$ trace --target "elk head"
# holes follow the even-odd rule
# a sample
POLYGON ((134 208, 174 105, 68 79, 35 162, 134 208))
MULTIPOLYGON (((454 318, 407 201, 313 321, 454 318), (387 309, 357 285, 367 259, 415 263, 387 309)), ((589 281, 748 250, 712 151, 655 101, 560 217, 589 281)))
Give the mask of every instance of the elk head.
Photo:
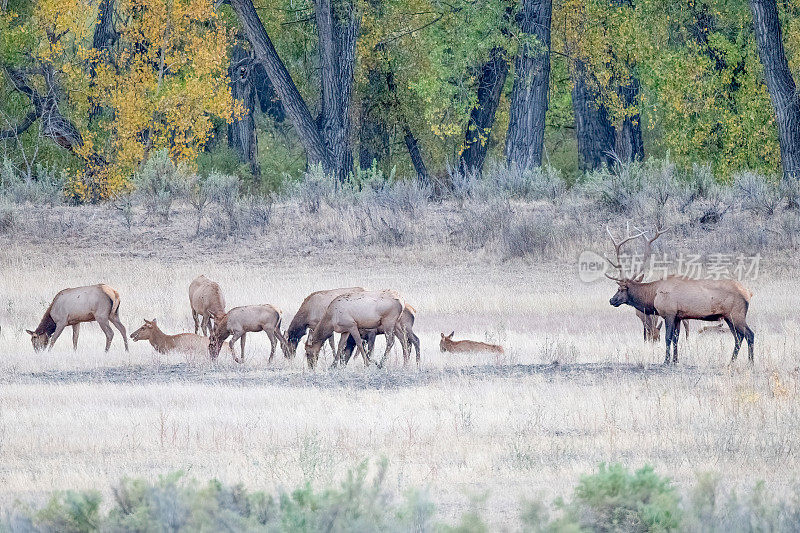
POLYGON ((447 335, 441 332, 440 349, 441 352, 446 352, 448 348, 452 343, 452 338, 454 334, 454 331, 447 335))
POLYGON ((145 340, 149 340, 152 336, 152 332, 156 327, 156 320, 155 318, 151 321, 144 319, 144 325, 132 333, 130 334, 130 338, 135 341, 145 340))
POLYGON ((41 333, 36 333, 35 331, 27 330, 26 331, 31 337, 31 341, 35 352, 40 352, 44 350, 47 346, 50 339, 50 335, 45 332, 41 333))
POLYGON ((213 327, 209 339, 209 354, 212 359, 216 359, 221 351, 221 347, 225 337, 227 336, 227 324, 228 314, 224 313, 210 313, 214 321, 213 327))
POLYGON ((618 272, 617 276, 613 276, 606 273, 605 276, 617 282, 618 286, 617 293, 608 301, 612 306, 618 307, 624 304, 631 304, 629 293, 630 287, 640 285, 645 275, 644 271, 649 261, 651 255, 653 242, 664 233, 669 230, 657 228, 655 235, 651 238, 647 237, 646 232, 639 230, 633 234, 628 230, 626 236, 620 240, 616 239, 608 227, 606 229, 615 249, 616 262, 605 256, 606 259, 618 272), (645 243, 644 254, 639 268, 627 275, 621 261, 621 249, 625 244, 639 238, 644 239, 645 243))

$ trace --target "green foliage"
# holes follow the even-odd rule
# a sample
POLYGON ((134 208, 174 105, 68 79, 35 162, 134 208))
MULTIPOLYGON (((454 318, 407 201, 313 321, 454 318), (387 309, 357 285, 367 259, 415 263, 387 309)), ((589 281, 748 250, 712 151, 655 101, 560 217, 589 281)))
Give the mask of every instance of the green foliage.
POLYGON ((171 159, 167 150, 160 150, 151 155, 134 177, 133 183, 137 191, 144 199, 145 207, 149 216, 158 217, 163 221, 168 221, 171 211, 172 204, 185 188, 188 173, 184 164, 176 165, 171 159))
POLYGON ((381 461, 370 475, 367 461, 348 473, 340 486, 316 490, 308 484, 289 492, 281 491, 274 497, 261 492, 250 492, 241 485, 227 486, 214 479, 203 487, 178 472, 162 477, 154 484, 141 479, 125 478, 112 489, 113 500, 107 513, 100 512, 101 496, 94 491, 55 493, 45 507, 36 511, 17 510, 19 514, 5 517, 5 523, 0 523, 0 529, 12 529, 11 524, 29 522, 28 530, 84 533, 96 531, 134 532, 149 531, 202 532, 231 531, 262 531, 323 532, 378 531, 397 532, 431 530, 434 508, 421 493, 413 492, 399 502, 385 489, 386 461, 381 461))
POLYGON ((98 491, 76 492, 69 491, 61 493, 57 493, 53 495, 46 506, 35 514, 34 522, 45 531, 55 531, 67 533, 87 533, 98 530, 101 522, 100 511, 101 497, 98 491))
MULTIPOLYGON (((486 502, 485 496, 473 498, 471 508, 453 522, 436 522, 434 506, 423 491, 410 491, 403 497, 397 497, 386 488, 387 462, 383 459, 370 468, 366 461, 351 470, 339 485, 316 488, 308 482, 292 490, 280 490, 273 494, 249 490, 240 485, 229 486, 214 480, 202 485, 179 472, 160 477, 155 483, 141 479, 125 478, 111 489, 112 498, 105 503, 96 491, 54 493, 43 507, 17 505, 0 517, 0 531, 89 533, 99 531, 131 532, 168 531, 181 532, 252 531, 305 533, 367 531, 400 532, 484 533, 492 529, 482 510, 486 502)), ((520 516, 521 531, 528 533, 541 532, 575 533, 587 531, 626 532, 702 531, 707 532, 800 531, 800 485, 787 497, 780 499, 769 493, 765 484, 760 482, 744 495, 722 489, 719 476, 703 473, 683 501, 668 478, 660 476, 649 465, 632 472, 620 464, 601 464, 595 473, 582 476, 568 500, 558 499, 551 506, 537 500, 524 504, 520 516)))

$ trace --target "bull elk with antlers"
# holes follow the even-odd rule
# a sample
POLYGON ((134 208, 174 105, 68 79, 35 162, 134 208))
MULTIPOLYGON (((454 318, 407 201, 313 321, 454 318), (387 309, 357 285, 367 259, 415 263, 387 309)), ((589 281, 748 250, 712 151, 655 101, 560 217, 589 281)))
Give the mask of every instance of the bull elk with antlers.
POLYGON ((614 245, 617 262, 606 257, 610 264, 620 272, 617 276, 605 275, 618 283, 617 293, 609 300, 612 306, 630 305, 646 315, 656 314, 664 318, 666 350, 665 365, 670 363, 670 345, 673 347, 672 363, 678 363, 678 340, 682 321, 689 320, 715 321, 721 319, 725 321, 733 334, 735 341, 731 362, 736 359, 743 339, 748 340, 749 360, 753 364, 754 333, 745 321, 752 293, 738 282, 730 279, 714 280, 700 280, 670 275, 665 279, 644 283, 644 269, 649 259, 653 242, 668 230, 659 228, 651 239, 642 231, 617 241, 607 227, 608 234, 614 245), (620 252, 623 245, 640 237, 645 240, 645 253, 640 269, 628 276, 621 263, 620 252))

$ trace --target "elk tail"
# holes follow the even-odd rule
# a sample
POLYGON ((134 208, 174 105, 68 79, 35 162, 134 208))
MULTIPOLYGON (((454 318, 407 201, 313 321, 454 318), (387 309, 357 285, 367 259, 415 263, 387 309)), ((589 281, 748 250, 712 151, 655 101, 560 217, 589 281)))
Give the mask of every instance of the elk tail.
POLYGON ((101 288, 103 291, 109 298, 112 302, 112 308, 110 314, 112 315, 116 315, 120 304, 120 300, 119 293, 108 285, 101 284, 101 288))

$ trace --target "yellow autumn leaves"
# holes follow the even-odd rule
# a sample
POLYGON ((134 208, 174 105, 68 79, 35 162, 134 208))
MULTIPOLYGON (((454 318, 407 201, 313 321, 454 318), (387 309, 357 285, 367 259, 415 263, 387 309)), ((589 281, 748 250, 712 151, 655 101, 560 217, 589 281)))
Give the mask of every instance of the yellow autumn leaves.
POLYGON ((62 79, 72 119, 81 131, 89 172, 72 180, 70 194, 82 200, 110 197, 125 187, 126 181, 151 152, 166 148, 174 161, 192 164, 212 134, 216 122, 228 121, 244 111, 235 108, 228 85, 227 54, 230 39, 229 30, 219 20, 211 0, 120 0, 116 2, 115 25, 120 37, 107 54, 92 48, 93 33, 101 18, 96 2, 85 0, 36 0, 33 30, 38 33, 36 54, 39 61, 54 64, 62 79), (101 168, 91 168, 93 152, 108 163, 101 168))

